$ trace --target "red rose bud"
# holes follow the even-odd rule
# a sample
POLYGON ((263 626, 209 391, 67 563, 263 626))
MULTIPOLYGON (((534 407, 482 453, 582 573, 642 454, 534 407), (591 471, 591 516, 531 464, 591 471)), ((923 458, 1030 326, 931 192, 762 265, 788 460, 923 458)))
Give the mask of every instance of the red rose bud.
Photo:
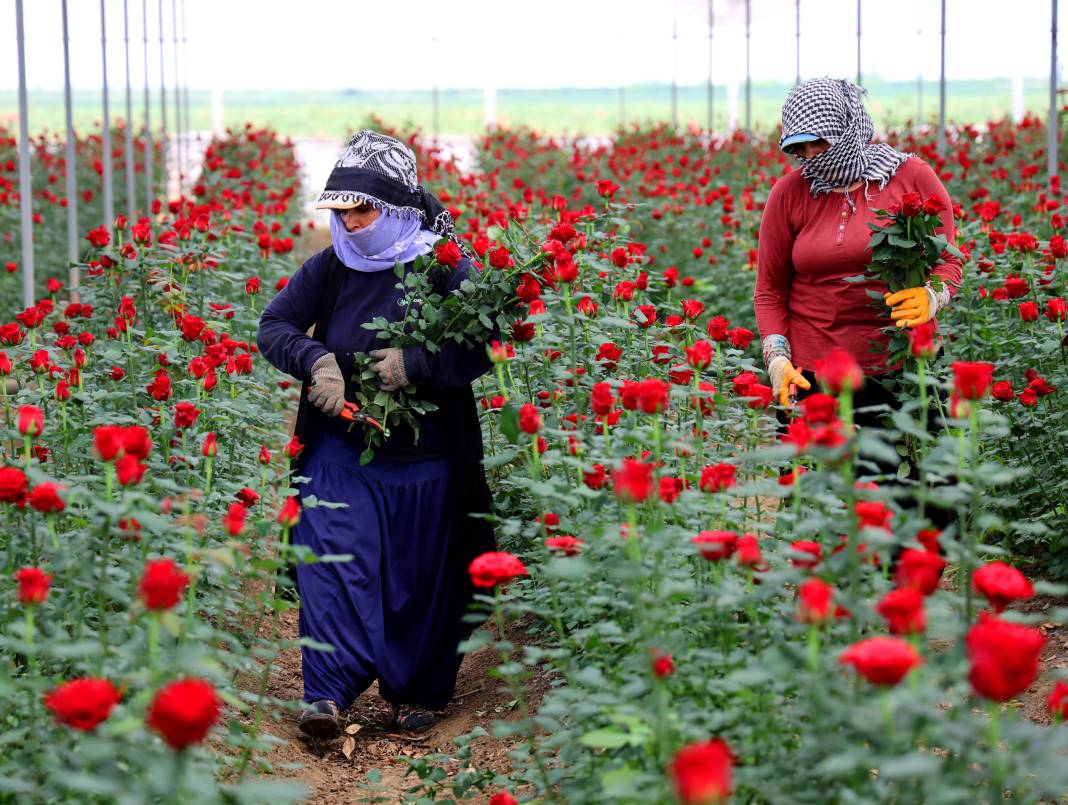
POLYGON ((279 511, 277 518, 278 523, 284 527, 292 528, 296 526, 300 518, 300 506, 299 501, 294 495, 286 499, 279 511))
POLYGON ((258 459, 260 464, 267 467, 271 462, 272 458, 268 448, 263 444, 260 449, 258 459))
POLYGON ((906 192, 901 199, 901 214, 907 217, 913 217, 919 215, 922 210, 923 201, 919 193, 913 192, 906 192))
POLYGON ((602 179, 597 181, 597 194, 604 198, 610 198, 619 190, 620 186, 609 179, 602 179))
POLYGON ((719 738, 690 744, 680 749, 670 763, 668 771, 678 798, 682 805, 715 805, 726 802, 732 794, 732 777, 734 757, 727 743, 719 738))
POLYGON ((139 484, 143 477, 147 469, 147 465, 143 464, 133 455, 124 455, 115 462, 116 477, 122 486, 130 486, 139 484))
POLYGON ((935 336, 937 327, 936 322, 932 320, 907 331, 909 339, 911 353, 918 358, 932 359, 937 353, 937 347, 935 336))
POLYGON ((148 610, 158 611, 170 609, 179 602, 190 581, 190 577, 177 566, 173 559, 165 558, 146 562, 143 574, 138 586, 139 596, 148 610))
POLYGON ((284 454, 291 460, 296 458, 304 448, 304 446, 295 434, 286 444, 283 450, 284 454))
POLYGON ((30 405, 21 405, 17 412, 17 426, 19 433, 25 436, 35 437, 39 435, 43 432, 44 424, 44 416, 41 409, 30 405))
POLYGON ((756 534, 746 533, 738 539, 735 549, 734 555, 739 565, 752 568, 757 568, 763 564, 763 557, 756 534))
POLYGON ((993 380, 994 365, 987 362, 966 362, 958 361, 951 364, 954 375, 954 390, 963 400, 979 400, 986 396, 988 390, 993 380))
POLYGON ((694 341, 693 345, 685 348, 686 359, 689 366, 699 370, 707 368, 711 363, 714 354, 712 345, 709 341, 702 339, 694 341))
POLYGON ((879 602, 876 607, 876 611, 887 620, 889 630, 893 635, 905 635, 924 632, 926 628, 926 622, 924 608, 924 596, 914 588, 903 587, 888 592, 879 602))
POLYGON ((27 501, 31 507, 40 512, 45 513, 61 512, 65 507, 65 502, 59 494, 60 490, 65 489, 63 485, 52 482, 40 483, 30 491, 27 501))
POLYGON ((181 430, 186 429, 194 425, 201 411, 193 403, 181 402, 175 406, 174 421, 174 425, 176 429, 181 430))
POLYGON ((1030 599, 1034 594, 1033 585, 1019 570, 1001 561, 993 561, 979 568, 973 574, 972 583, 973 589, 985 597, 995 612, 1000 613, 1011 603, 1030 599))
POLYGON ((816 375, 819 382, 831 391, 837 394, 845 390, 856 391, 862 387, 864 380, 863 373, 855 358, 848 352, 840 348, 834 348, 826 359, 816 361, 816 375))
POLYGON ((507 792, 499 792, 492 796, 489 801, 489 805, 519 805, 519 801, 511 794, 507 792))
POLYGON ((733 531, 702 531, 697 535, 691 538, 691 543, 697 546, 702 557, 709 561, 720 561, 730 558, 735 551, 739 536, 733 531))
POLYGON ((243 532, 247 513, 247 507, 241 503, 234 503, 229 506, 227 513, 223 519, 223 525, 228 534, 233 537, 239 536, 243 532))
POLYGON ((202 446, 202 456, 207 457, 214 457, 218 451, 217 438, 215 432, 208 432, 202 446))
POLYGON ((220 716, 220 700, 214 688, 208 681, 197 679, 185 679, 170 683, 159 691, 150 706, 146 716, 146 724, 159 734, 169 746, 177 750, 202 742, 220 716))
POLYGON ((1038 675, 1040 654, 1046 638, 1036 629, 1004 621, 986 612, 981 612, 977 623, 971 627, 966 637, 967 652, 971 663, 969 677, 974 693, 988 699, 1003 702, 1009 700, 1029 687, 1038 675))
POLYGON ((1047 699, 1047 706, 1052 716, 1059 721, 1062 722, 1068 718, 1068 683, 1062 680, 1058 680, 1048 698, 1047 699))
POLYGON ((1021 320, 1025 322, 1031 322, 1036 321, 1039 317, 1039 311, 1037 303, 1033 301, 1026 301, 1019 304, 1018 309, 1021 320))
POLYGON ((20 603, 24 605, 35 605, 43 603, 47 598, 52 577, 39 568, 33 567, 25 567, 15 572, 14 577, 18 585, 18 598, 20 603))
POLYGON ((519 559, 510 553, 493 551, 484 553, 475 558, 468 566, 468 572, 474 585, 480 588, 492 588, 505 583, 520 576, 528 575, 527 569, 519 559))
POLYGON ((102 722, 108 718, 114 707, 121 699, 120 693, 109 680, 97 678, 83 678, 64 682, 49 692, 44 697, 44 704, 52 713, 57 724, 62 724, 81 731, 91 732, 102 722))
POLYGON ((913 589, 925 596, 930 595, 937 589, 946 564, 945 560, 937 553, 927 550, 905 549, 899 558, 897 565, 896 582, 899 586, 913 589))
POLYGON ((946 209, 946 206, 942 199, 935 194, 930 194, 924 201, 922 206, 923 212, 929 215, 938 215, 946 209))
POLYGON ((568 535, 560 535, 546 538, 544 543, 549 550, 568 556, 574 556, 579 554, 584 543, 581 539, 568 535))
POLYGON ((798 605, 795 617, 799 622, 809 624, 821 624, 833 614, 831 606, 834 594, 834 587, 828 584, 821 579, 814 577, 803 582, 798 589, 798 605))
POLYGON ((839 662, 844 665, 853 665, 856 671, 871 684, 883 686, 895 686, 913 669, 923 664, 923 660, 911 644, 899 637, 872 637, 853 644, 839 657, 839 662))
POLYGON ((535 434, 542 428, 542 421, 537 409, 533 404, 527 403, 519 409, 519 424, 522 431, 528 434, 535 434))
POLYGON ((716 465, 708 466, 702 470, 698 486, 703 491, 712 493, 721 492, 733 486, 736 480, 736 466, 725 463, 721 463, 716 465))
POLYGON ((642 502, 653 492, 652 465, 630 458, 626 458, 619 467, 612 472, 613 485, 616 496, 625 502, 642 502))
POLYGON ((653 650, 652 670, 653 674, 659 679, 666 678, 675 672, 675 667, 671 653, 663 653, 653 650))

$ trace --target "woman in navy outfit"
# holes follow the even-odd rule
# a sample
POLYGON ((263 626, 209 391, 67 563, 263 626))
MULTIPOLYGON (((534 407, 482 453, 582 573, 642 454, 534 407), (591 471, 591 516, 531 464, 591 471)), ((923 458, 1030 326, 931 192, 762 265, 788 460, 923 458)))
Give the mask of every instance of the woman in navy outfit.
MULTIPOLYGON (((339 734, 341 713, 377 678, 381 695, 391 704, 396 729, 425 730, 451 699, 461 659, 456 647, 469 631, 462 619, 472 592, 465 569, 471 557, 493 548, 493 533, 486 520, 469 516, 491 510, 482 464, 482 440, 471 383, 490 368, 483 344, 469 349, 452 344, 433 354, 420 347, 391 348, 360 325, 380 316, 396 321, 405 313, 393 268, 430 252, 443 237, 455 240, 450 213, 418 183, 415 155, 400 140, 370 131, 359 131, 344 148, 316 205, 331 210, 332 245, 308 259, 265 309, 259 322, 258 347, 272 365, 304 382, 296 432, 304 446, 295 474, 309 479, 300 486, 300 498, 347 504, 344 508, 306 507, 291 539, 318 554, 352 554, 351 562, 306 564, 296 568, 301 603, 299 634, 334 647, 331 652, 302 648, 305 709, 299 722, 302 732, 322 739, 339 734), (393 391, 415 383, 421 397, 438 407, 421 418, 418 440, 409 428, 394 428, 369 464, 360 466, 364 432, 338 417, 347 398, 353 400, 354 353, 371 353, 382 390, 393 391)), ((442 296, 459 287, 471 266, 466 257, 457 268, 439 274, 442 296)))

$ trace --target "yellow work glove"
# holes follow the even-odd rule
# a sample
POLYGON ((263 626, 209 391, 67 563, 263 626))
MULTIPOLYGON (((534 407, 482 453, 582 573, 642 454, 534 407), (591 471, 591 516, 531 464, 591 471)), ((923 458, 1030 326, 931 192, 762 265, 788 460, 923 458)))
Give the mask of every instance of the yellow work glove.
POLYGON ((768 366, 768 372, 772 383, 772 387, 777 394, 780 405, 787 408, 791 405, 790 394, 790 386, 794 385, 801 389, 810 390, 811 384, 803 376, 800 369, 793 366, 789 359, 784 356, 780 355, 771 360, 768 366))
POLYGON ((932 318, 934 311, 934 305, 932 301, 932 293, 925 287, 913 287, 893 293, 884 293, 884 302, 892 308, 891 317, 896 323, 896 327, 916 327, 927 322, 932 318))

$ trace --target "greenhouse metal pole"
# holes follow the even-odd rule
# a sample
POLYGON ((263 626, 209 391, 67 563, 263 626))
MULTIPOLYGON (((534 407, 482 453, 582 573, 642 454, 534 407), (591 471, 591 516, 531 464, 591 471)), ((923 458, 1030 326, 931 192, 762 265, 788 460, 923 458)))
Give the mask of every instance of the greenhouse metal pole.
POLYGON ((173 80, 175 121, 175 159, 178 178, 178 191, 181 195, 186 170, 185 157, 185 144, 183 140, 183 128, 181 110, 181 88, 179 66, 177 14, 177 0, 171 0, 172 12, 172 44, 174 64, 173 80))
POLYGON ((745 131, 747 135, 751 134, 751 82, 750 59, 751 17, 751 0, 746 0, 745 5, 745 35, 746 71, 745 94, 745 131))
POLYGON ((61 0, 64 62, 64 97, 66 132, 65 157, 66 166, 65 175, 65 182, 67 205, 68 262, 69 266, 68 285, 72 297, 71 301, 80 301, 76 295, 76 290, 80 285, 80 272, 77 264, 79 259, 78 244, 78 221, 77 174, 75 166, 75 138, 72 117, 69 47, 69 29, 67 0, 61 0))
POLYGON ((939 125, 937 137, 937 148, 939 155, 945 155, 946 149, 945 125, 946 117, 946 82, 945 67, 946 11, 946 0, 941 0, 941 17, 940 36, 941 40, 940 53, 939 115, 939 125))
MULTIPOLYGON (((917 74, 917 110, 916 125, 919 126, 923 119, 923 73, 921 67, 917 74)), ((922 49, 922 27, 917 29, 917 34, 918 38, 917 47, 918 51, 922 49)))
POLYGON ((160 91, 161 125, 161 196, 165 201, 169 196, 169 185, 170 175, 168 163, 168 153, 167 102, 165 86, 165 50, 163 4, 163 0, 158 0, 159 34, 160 91))
POLYGON ((619 113, 619 124, 621 129, 625 127, 626 121, 625 90, 624 86, 620 86, 618 91, 619 113))
MULTIPOLYGON (((432 113, 432 129, 434 142, 437 144, 440 138, 440 105, 439 88, 437 80, 437 75, 435 72, 435 81, 432 87, 431 99, 432 113)), ((436 61, 437 60, 438 50, 438 37, 433 35, 431 52, 436 61)))
POLYGON ((1047 168, 1048 178, 1051 188, 1054 178, 1058 173, 1058 133, 1059 125, 1057 103, 1057 89, 1058 85, 1057 64, 1058 29, 1058 0, 1052 0, 1051 25, 1051 59, 1049 96, 1050 102, 1049 111, 1047 140, 1047 168))
POLYGON ((125 88, 126 114, 125 137, 125 165, 127 200, 127 216, 131 224, 135 221, 136 202, 135 179, 135 166, 136 160, 133 143, 132 92, 130 73, 130 64, 128 0, 123 0, 124 22, 125 76, 126 84, 125 88))
POLYGON ((185 8, 185 0, 181 0, 181 19, 182 33, 181 37, 183 66, 183 94, 184 130, 186 134, 186 150, 185 159, 187 170, 191 170, 190 166, 191 156, 191 132, 190 99, 188 81, 188 63, 187 30, 185 8))
POLYGON ((676 0, 674 7, 674 11, 672 33, 672 70, 671 93, 671 124, 673 129, 678 128, 678 97, 677 74, 677 52, 678 30, 678 2, 676 0))
POLYGON ((862 29, 861 22, 861 8, 862 0, 857 0, 857 28, 856 32, 857 36, 857 85, 862 86, 861 51, 861 33, 862 29))
POLYGON ((801 37, 800 14, 801 0, 795 0, 795 58, 796 66, 795 87, 801 83, 801 70, 800 47, 801 37))
POLYGON ((152 134, 151 130, 150 99, 149 44, 149 26, 147 6, 147 0, 142 0, 144 64, 144 165, 146 192, 145 213, 149 215, 154 194, 153 180, 154 166, 154 156, 152 134))
POLYGON ((711 136, 714 129, 714 93, 713 70, 713 43, 714 17, 713 0, 708 0, 707 4, 708 16, 708 71, 707 94, 707 130, 711 136))
POLYGON ((19 119, 19 199, 21 226, 22 277, 23 307, 31 307, 35 300, 32 200, 32 182, 30 166, 30 152, 28 134, 28 109, 26 85, 23 4, 22 0, 16 0, 16 25, 17 47, 19 119))
POLYGON ((103 185, 103 204, 104 226, 110 231, 114 223, 113 184, 113 162, 107 69, 105 0, 100 0, 100 13, 102 56, 102 102, 103 120, 102 143, 103 185))

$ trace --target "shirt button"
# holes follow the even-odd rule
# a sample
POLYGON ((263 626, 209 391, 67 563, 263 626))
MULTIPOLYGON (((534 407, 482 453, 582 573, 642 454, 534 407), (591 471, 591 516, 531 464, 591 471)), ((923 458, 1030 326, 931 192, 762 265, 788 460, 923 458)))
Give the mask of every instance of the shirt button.
POLYGON ((841 213, 842 217, 846 217, 847 215, 847 213, 844 209, 841 213))

